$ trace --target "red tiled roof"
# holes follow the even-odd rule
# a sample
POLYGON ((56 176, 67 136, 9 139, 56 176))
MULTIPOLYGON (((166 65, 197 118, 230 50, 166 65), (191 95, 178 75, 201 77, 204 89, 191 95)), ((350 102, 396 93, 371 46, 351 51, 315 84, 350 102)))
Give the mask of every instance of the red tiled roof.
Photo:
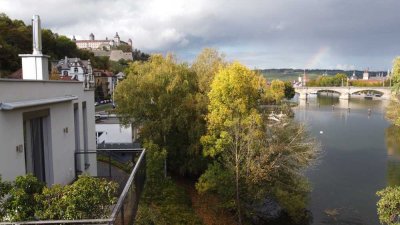
POLYGON ((107 43, 111 41, 109 40, 76 40, 76 43, 80 43, 91 42, 107 42, 107 43))
POLYGON ((62 76, 61 75, 60 80, 68 81, 69 79, 69 81, 73 80, 72 77, 73 76, 62 76))

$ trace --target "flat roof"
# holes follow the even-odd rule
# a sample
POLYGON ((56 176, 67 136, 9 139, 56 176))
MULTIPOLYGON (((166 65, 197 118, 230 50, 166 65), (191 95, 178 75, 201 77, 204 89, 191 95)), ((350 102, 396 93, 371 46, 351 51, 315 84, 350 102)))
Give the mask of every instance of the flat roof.
POLYGON ((0 102, 0 110, 8 111, 22 108, 38 106, 49 104, 53 104, 58 103, 75 100, 79 98, 76 96, 68 95, 66 96, 56 97, 52 98, 42 99, 28 100, 12 102, 0 102))
POLYGON ((65 83, 72 84, 83 83, 83 81, 78 81, 72 80, 68 81, 62 80, 36 80, 20 79, 16 79, 0 78, 0 82, 29 82, 46 83, 65 83))

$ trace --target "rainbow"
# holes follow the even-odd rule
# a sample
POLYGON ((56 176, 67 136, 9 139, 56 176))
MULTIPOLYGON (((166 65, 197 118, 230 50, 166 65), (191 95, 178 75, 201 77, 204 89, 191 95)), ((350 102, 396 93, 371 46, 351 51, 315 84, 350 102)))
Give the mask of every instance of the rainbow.
POLYGON ((319 49, 316 54, 314 54, 306 64, 305 69, 311 69, 317 65, 320 61, 329 51, 329 47, 325 46, 319 49))

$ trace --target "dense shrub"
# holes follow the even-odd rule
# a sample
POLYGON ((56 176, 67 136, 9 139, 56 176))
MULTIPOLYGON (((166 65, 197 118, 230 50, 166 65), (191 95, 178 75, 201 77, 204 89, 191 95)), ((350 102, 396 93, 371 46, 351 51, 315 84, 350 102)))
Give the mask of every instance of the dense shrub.
POLYGON ((109 216, 111 205, 116 203, 116 197, 118 185, 114 182, 87 176, 80 176, 78 180, 70 185, 63 186, 59 185, 55 185, 51 187, 47 187, 35 177, 31 174, 17 177, 13 183, 0 181, 0 221, 19 221, 40 220, 63 219, 78 219, 101 218, 109 216))

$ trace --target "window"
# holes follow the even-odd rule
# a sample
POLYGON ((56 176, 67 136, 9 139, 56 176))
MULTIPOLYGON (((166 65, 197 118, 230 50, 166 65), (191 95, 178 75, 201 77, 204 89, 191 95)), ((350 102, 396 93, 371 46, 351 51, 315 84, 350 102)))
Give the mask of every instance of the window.
POLYGON ((78 68, 76 66, 74 69, 75 74, 76 73, 78 72, 78 68))
MULTIPOLYGON (((88 129, 87 122, 88 124, 87 115, 87 111, 86 102, 82 102, 82 107, 83 125, 83 135, 84 151, 87 152, 88 150, 88 129)), ((85 169, 89 168, 90 164, 89 163, 89 159, 88 154, 83 154, 85 155, 84 160, 85 165, 85 169)))
POLYGON ((49 110, 42 110, 38 111, 30 112, 23 113, 24 140, 25 150, 25 159, 26 173, 30 173, 37 177, 39 181, 46 182, 51 185, 53 181, 52 158, 52 154, 50 141, 51 137, 51 128, 50 123, 49 110))
POLYGON ((68 76, 68 71, 63 71, 63 76, 68 76))

